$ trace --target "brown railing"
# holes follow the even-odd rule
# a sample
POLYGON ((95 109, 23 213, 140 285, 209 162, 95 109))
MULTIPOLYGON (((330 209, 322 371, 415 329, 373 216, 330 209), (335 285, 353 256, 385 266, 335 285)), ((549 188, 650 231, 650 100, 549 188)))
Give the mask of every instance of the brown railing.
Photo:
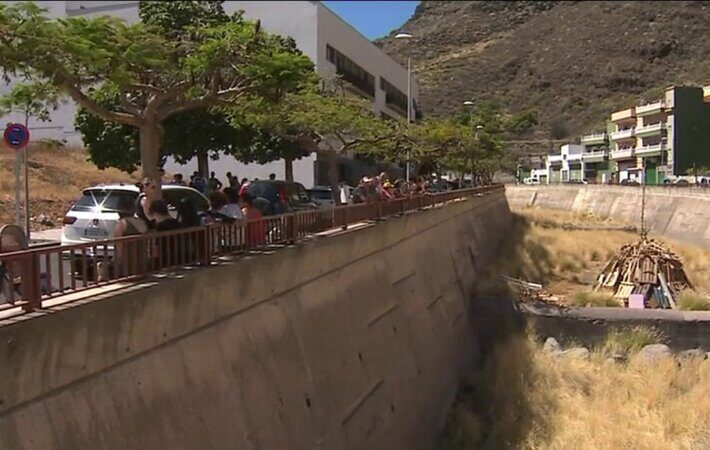
POLYGON ((45 247, 0 254, 0 311, 20 307, 27 312, 42 307, 44 301, 88 289, 123 281, 135 280, 168 268, 201 265, 207 266, 219 257, 238 254, 269 246, 295 243, 312 234, 339 228, 345 229, 348 225, 368 220, 377 220, 457 199, 481 195, 503 189, 502 184, 428 195, 410 197, 384 202, 351 205, 265 217, 258 220, 228 224, 224 223, 160 233, 155 233, 73 245, 45 247))

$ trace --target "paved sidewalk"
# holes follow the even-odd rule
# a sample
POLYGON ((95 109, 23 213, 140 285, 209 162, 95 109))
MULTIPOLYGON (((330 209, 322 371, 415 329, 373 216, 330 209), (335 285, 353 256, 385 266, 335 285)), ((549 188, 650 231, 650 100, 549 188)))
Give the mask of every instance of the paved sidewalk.
POLYGON ((41 231, 35 231, 31 232, 31 243, 38 243, 59 242, 61 238, 62 228, 55 228, 41 231))

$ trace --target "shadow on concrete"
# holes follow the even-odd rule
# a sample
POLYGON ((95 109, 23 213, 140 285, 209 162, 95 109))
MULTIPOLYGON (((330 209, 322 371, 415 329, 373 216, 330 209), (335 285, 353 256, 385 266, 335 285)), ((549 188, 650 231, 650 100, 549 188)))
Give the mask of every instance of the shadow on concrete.
POLYGON ((534 372, 533 349, 526 337, 525 321, 513 301, 496 298, 483 299, 479 298, 474 301, 475 318, 472 318, 481 349, 481 359, 479 367, 463 381, 455 402, 450 411, 440 446, 441 450, 486 449, 516 449, 525 447, 526 440, 534 427, 546 427, 546 422, 539 409, 540 399, 532 398, 536 391, 532 389, 535 379, 534 372))
POLYGON ((496 262, 487 267, 476 289, 476 298, 512 298, 512 293, 505 282, 501 281, 501 274, 529 281, 540 283, 548 283, 551 279, 551 275, 555 266, 553 256, 544 245, 531 236, 531 223, 524 217, 513 214, 513 224, 510 231, 503 241, 496 262))

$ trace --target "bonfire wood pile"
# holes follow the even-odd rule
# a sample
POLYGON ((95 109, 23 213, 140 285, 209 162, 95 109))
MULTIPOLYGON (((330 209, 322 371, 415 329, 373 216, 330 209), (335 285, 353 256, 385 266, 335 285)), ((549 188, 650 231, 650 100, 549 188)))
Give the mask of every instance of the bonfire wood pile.
POLYGON ((682 263, 676 255, 653 240, 643 237, 638 242, 623 246, 604 268, 598 278, 595 290, 611 292, 614 296, 628 306, 632 295, 643 297, 643 307, 650 308, 675 308, 675 300, 682 290, 692 288, 691 283, 685 274, 682 263))

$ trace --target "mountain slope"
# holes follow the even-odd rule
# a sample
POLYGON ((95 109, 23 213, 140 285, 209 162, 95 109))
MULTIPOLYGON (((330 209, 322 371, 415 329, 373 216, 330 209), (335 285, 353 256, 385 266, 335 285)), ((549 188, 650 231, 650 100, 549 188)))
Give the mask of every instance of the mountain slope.
POLYGON ((377 43, 401 62, 411 55, 416 75, 419 80, 424 113, 441 114, 457 110, 464 100, 493 100, 508 112, 535 111, 540 121, 536 133, 540 138, 549 136, 551 127, 557 137, 572 136, 601 127, 611 111, 658 98, 668 84, 710 84, 710 4, 698 1, 673 2, 517 1, 425 1, 420 4, 412 18, 400 28, 377 43), (411 32, 417 39, 406 42, 392 38, 399 31, 411 32))

